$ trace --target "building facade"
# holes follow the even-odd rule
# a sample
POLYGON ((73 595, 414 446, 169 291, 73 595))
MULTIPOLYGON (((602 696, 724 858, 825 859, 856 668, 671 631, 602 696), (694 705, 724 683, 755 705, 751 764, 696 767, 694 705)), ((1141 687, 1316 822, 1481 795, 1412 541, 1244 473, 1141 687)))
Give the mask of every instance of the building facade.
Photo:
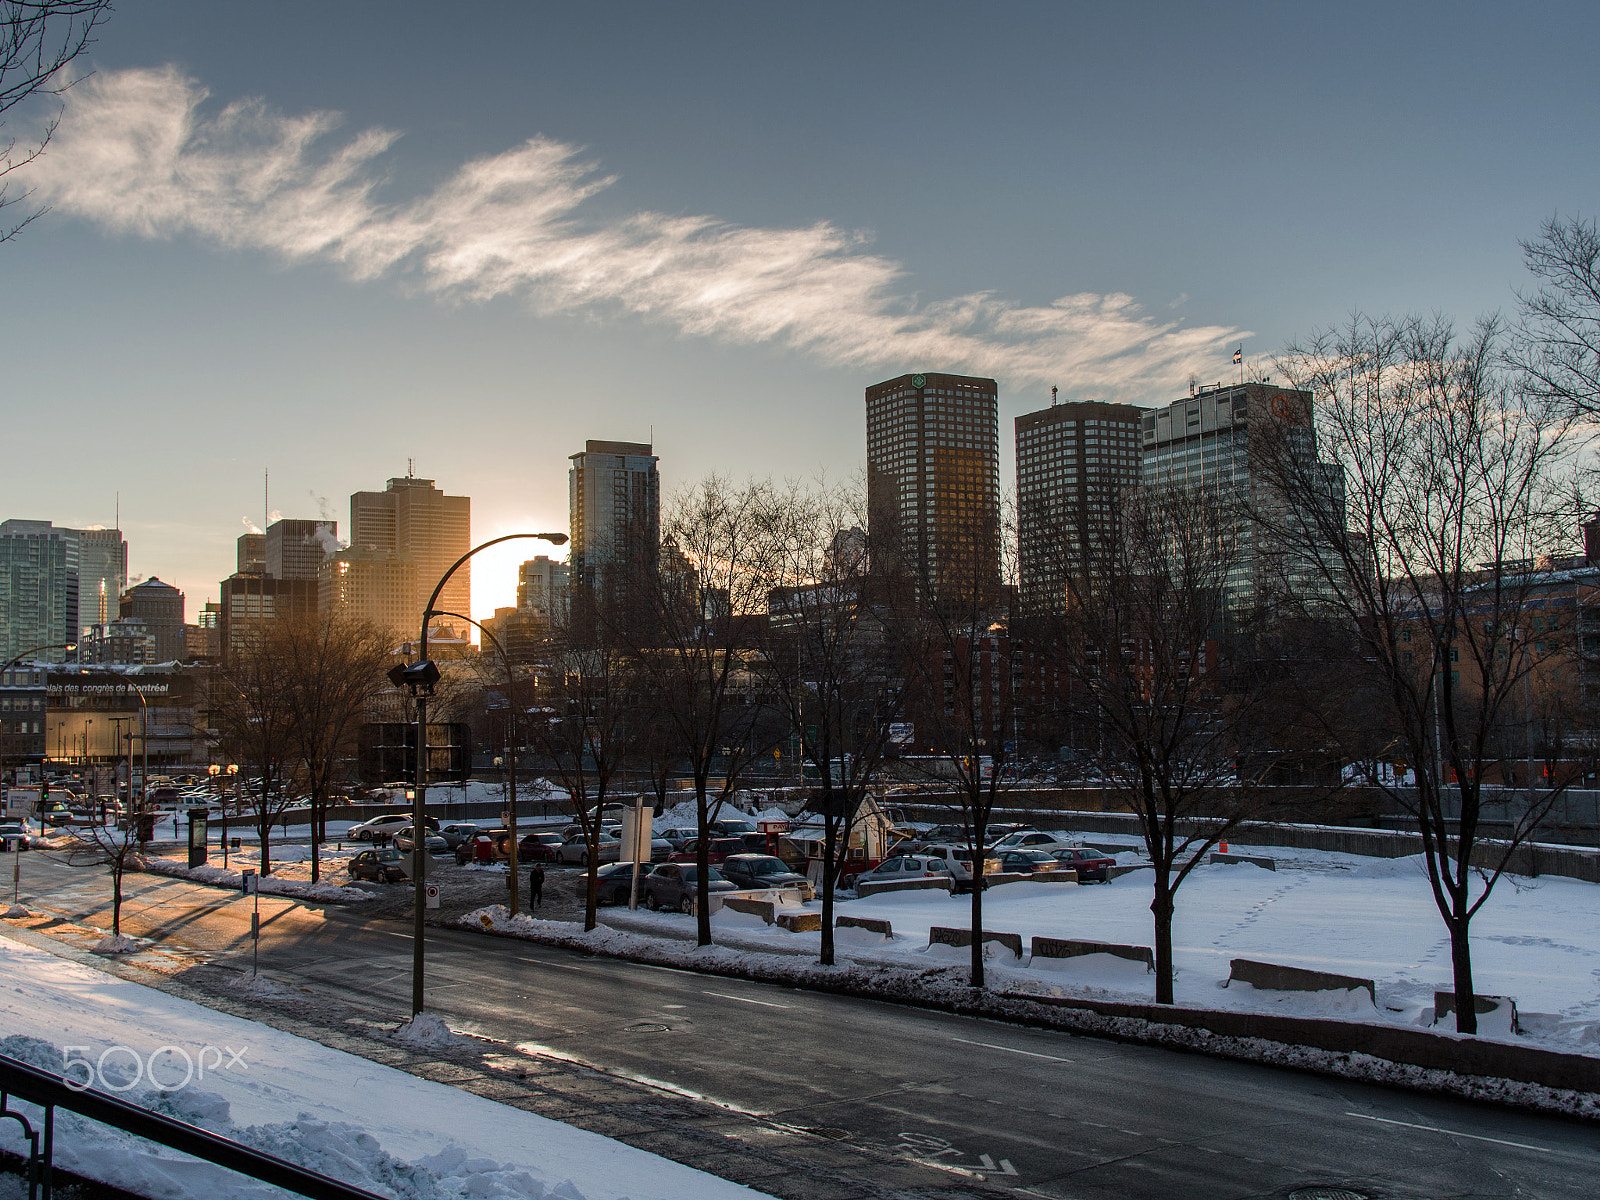
MULTIPOLYGON (((342 577, 334 591, 351 611, 388 613, 385 624, 414 638, 431 593, 446 571, 471 549, 470 497, 446 495, 432 480, 409 476, 389 479, 386 491, 351 494, 350 551, 357 552, 348 570, 333 573, 342 577), (367 597, 357 589, 368 585, 403 589, 382 597, 367 597)), ((441 593, 436 609, 470 614, 470 561, 457 571, 441 593)))
POLYGON ((998 591, 1001 578, 1000 505, 997 384, 994 379, 914 372, 866 388, 869 530, 877 566, 911 573, 920 586, 944 599, 983 598, 998 591))
POLYGON ((1117 493, 1139 485, 1142 476, 1140 426, 1143 410, 1131 405, 1100 402, 1065 402, 1015 418, 1019 578, 1022 594, 1028 606, 1056 612, 1066 603, 1069 579, 1086 577, 1096 551, 1111 534, 1117 493))
POLYGON ((571 541, 569 589, 580 625, 593 620, 594 606, 601 601, 626 604, 628 591, 640 581, 654 581, 659 567, 660 515, 659 461, 650 444, 587 440, 584 451, 570 456, 569 495, 571 541))
POLYGON ((120 601, 119 618, 141 623, 153 638, 156 662, 169 662, 183 660, 187 649, 185 630, 185 596, 180 590, 153 577, 123 593, 120 601))
POLYGON ((266 573, 280 579, 314 579, 318 577, 321 561, 338 551, 336 522, 298 519, 282 519, 269 525, 264 538, 264 562, 266 573))
MULTIPOLYGON (((7 520, 0 523, 0 654, 5 659, 32 652, 37 647, 57 647, 78 643, 78 544, 72 530, 55 527, 49 521, 7 520)), ((68 656, 64 649, 40 650, 39 660, 61 662, 68 656)))
MULTIPOLYGON (((414 640, 420 631, 420 617, 428 595, 422 589, 423 579, 416 557, 410 554, 352 546, 321 562, 316 582, 319 612, 376 625, 391 631, 397 643, 414 640)), ((470 611, 450 608, 447 596, 442 596, 436 608, 452 611, 470 611)), ((429 592, 437 576, 427 581, 429 592)))
POLYGON ((92 625, 116 621, 118 617, 119 598, 127 587, 128 571, 127 544, 118 529, 86 528, 72 531, 78 543, 79 577, 78 595, 79 605, 77 621, 80 632, 92 625))

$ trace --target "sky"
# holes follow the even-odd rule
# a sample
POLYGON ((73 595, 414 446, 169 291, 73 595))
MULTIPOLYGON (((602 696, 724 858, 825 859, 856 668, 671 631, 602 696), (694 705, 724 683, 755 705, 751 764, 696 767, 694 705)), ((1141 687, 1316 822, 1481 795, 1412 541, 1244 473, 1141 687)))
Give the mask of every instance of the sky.
MULTIPOLYGON (((124 0, 83 60, 51 144, 25 177, 46 214, 0 249, 6 388, 0 516, 112 525, 119 503, 134 577, 158 576, 185 590, 190 618, 233 568, 236 536, 271 512, 348 522, 348 497, 409 470, 472 500, 474 538, 567 528, 567 458, 590 439, 654 441, 667 494, 705 476, 851 479, 864 467, 864 387, 909 371, 956 371, 999 379, 1003 476, 1012 475, 1011 418, 1062 397, 1160 404, 1228 374, 1237 345, 1252 365, 1352 313, 1512 313, 1525 278, 1518 244, 1552 214, 1593 216, 1600 173, 1592 60, 1600 19, 1594 4, 909 4, 479 3, 456 10, 395 0, 254 5, 124 0)), ((527 541, 475 559, 473 615, 514 603, 515 563, 550 547, 527 541)), ((7 134, 25 138, 60 105, 12 112, 7 134)))

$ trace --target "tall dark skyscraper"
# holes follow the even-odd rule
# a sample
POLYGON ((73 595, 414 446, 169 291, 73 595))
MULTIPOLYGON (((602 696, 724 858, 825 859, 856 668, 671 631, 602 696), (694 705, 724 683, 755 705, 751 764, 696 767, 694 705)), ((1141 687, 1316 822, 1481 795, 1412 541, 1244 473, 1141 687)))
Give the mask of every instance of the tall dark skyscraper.
POLYGON ((587 628, 594 615, 594 604, 603 598, 623 603, 631 580, 654 578, 658 565, 660 533, 660 498, 658 460, 649 444, 588 440, 584 451, 570 456, 569 485, 571 551, 569 562, 569 585, 574 621, 587 628))
POLYGON ((914 372, 866 388, 869 515, 875 561, 898 563, 943 600, 993 596, 1001 580, 997 385, 994 379, 914 372))
POLYGON ((1144 410, 1130 405, 1090 401, 1061 403, 1015 418, 1018 518, 1019 582, 1028 605, 1058 611, 1067 598, 1067 579, 1083 576, 1100 541, 1110 533, 1115 495, 1120 488, 1138 486, 1141 476, 1140 422, 1144 410))

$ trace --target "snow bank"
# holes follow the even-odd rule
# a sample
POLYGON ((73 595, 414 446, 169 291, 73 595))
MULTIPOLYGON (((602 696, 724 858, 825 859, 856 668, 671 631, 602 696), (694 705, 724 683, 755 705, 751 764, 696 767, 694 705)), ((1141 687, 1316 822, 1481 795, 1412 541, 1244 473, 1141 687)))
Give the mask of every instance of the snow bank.
MULTIPOLYGON (((762 1194, 621 1143, 302 1039, 255 1022, 235 1018, 14 942, 0 940, 0 1034, 0 1052, 60 1074, 65 1046, 75 1047, 74 1058, 99 1063, 100 1080, 126 1099, 383 1196, 404 1200, 759 1200, 762 1194), (186 1087, 165 1089, 132 1072, 135 1055, 147 1062, 167 1045, 194 1055, 202 1047, 225 1047, 242 1055, 239 1066, 207 1069, 186 1087)), ((283 1200, 280 1190, 59 1111, 56 1125, 55 1162, 76 1174, 164 1200, 283 1200)), ((180 1081, 184 1066, 170 1056, 157 1059, 161 1082, 180 1081)), ((0 1122, 0 1148, 15 1151, 20 1144, 15 1122, 0 1122)))
MULTIPOLYGON (((357 887, 334 884, 325 880, 314 883, 302 880, 284 879, 270 875, 257 877, 260 894, 335 903, 359 903, 374 899, 373 894, 357 887)), ((233 869, 209 866, 190 868, 182 861, 157 857, 150 857, 139 860, 138 867, 149 873, 165 875, 238 890, 241 885, 241 873, 233 869)))

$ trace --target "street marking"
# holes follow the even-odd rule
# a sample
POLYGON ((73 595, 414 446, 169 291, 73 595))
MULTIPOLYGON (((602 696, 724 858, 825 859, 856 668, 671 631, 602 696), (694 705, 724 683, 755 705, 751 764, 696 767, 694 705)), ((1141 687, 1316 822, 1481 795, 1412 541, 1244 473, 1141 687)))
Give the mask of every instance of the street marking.
MULTIPOLYGON (((1009 1160, 1002 1158, 999 1162, 998 1170, 999 1174, 1015 1176, 1019 1174, 1009 1160)), ((996 1164, 990 1155, 984 1154, 979 1156, 980 1164, 985 1171, 993 1172, 997 1170, 996 1164)))
POLYGON ((1353 1112, 1346 1112, 1346 1116, 1423 1131, 1433 1132, 1495 1144, 1545 1153, 1554 1152, 1549 1148, 1513 1141, 1472 1134, 1431 1126, 1406 1122, 1353 1112))
POLYGON ((793 1008, 793 1006, 732 995, 707 991, 703 991, 702 994, 757 1005, 785 1009, 793 1008))
POLYGON ((963 1044, 1005 1051, 1021 1055, 1059 1062, 1069 1063, 1074 1061, 1073 1059, 1028 1051, 1002 1045, 979 1042, 953 1036, 949 1039, 963 1044))

